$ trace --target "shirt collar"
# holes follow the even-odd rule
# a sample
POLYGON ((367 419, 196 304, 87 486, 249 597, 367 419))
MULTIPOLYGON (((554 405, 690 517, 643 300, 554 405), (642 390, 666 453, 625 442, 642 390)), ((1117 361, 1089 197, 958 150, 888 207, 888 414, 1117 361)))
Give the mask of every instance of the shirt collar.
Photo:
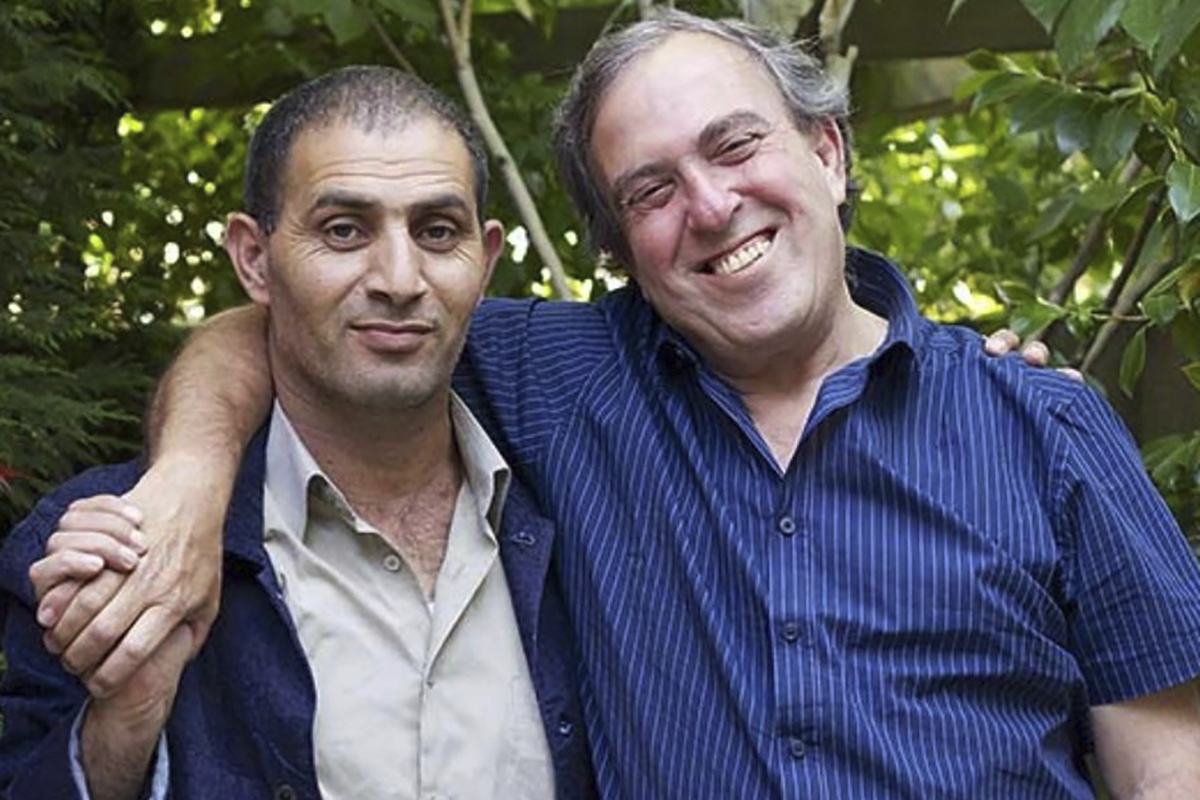
MULTIPOLYGON (((353 512, 340 491, 324 473, 298 435, 277 399, 273 406, 267 442, 264 487, 271 509, 285 530, 303 538, 308 528, 308 518, 313 492, 321 492, 323 500, 340 511, 356 529, 367 527, 353 512)), ((468 483, 492 528, 497 529, 511 477, 510 469, 475 417, 456 394, 451 394, 450 410, 452 426, 468 483)))

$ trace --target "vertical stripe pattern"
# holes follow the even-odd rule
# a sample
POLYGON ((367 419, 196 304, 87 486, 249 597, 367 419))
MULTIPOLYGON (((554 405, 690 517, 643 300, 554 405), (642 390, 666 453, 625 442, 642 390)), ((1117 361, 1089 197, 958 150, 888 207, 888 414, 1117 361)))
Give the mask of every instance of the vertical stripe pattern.
POLYGON ((489 300, 477 315, 456 384, 559 529, 558 564, 580 650, 585 710, 600 787, 606 798, 1091 798, 1078 764, 1090 740, 1086 708, 1169 687, 1200 673, 1200 573, 1174 522, 1143 472, 1135 447, 1114 414, 1091 390, 1056 373, 986 356, 975 333, 922 320, 894 266, 855 250, 856 301, 889 319, 889 337, 872 357, 852 363, 826 379, 794 460, 781 474, 737 395, 630 289, 592 305, 489 300))

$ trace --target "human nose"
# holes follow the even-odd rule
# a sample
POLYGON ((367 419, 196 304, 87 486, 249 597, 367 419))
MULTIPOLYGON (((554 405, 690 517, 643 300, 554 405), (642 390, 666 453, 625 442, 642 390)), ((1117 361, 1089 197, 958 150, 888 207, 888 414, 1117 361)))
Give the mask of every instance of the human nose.
POLYGON ((688 202, 687 209, 689 227, 700 231, 725 229, 741 203, 741 196, 724 181, 719 173, 700 167, 694 167, 686 171, 684 178, 685 189, 688 202))
POLYGON ((396 302, 402 302, 424 294, 428 288, 423 271, 423 262, 420 250, 405 231, 390 233, 380 237, 374 242, 369 254, 370 263, 366 279, 367 294, 396 302))

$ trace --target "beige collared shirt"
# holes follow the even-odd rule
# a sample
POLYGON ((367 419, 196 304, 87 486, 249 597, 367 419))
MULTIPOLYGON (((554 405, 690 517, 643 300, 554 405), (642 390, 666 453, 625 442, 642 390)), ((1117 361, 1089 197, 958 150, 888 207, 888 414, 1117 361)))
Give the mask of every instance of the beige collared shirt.
POLYGON ((326 800, 544 798, 554 797, 552 764, 494 535, 508 479, 508 468, 470 412, 455 396, 450 409, 466 478, 457 498, 443 563, 428 604, 415 576, 377 530, 357 516, 319 468, 276 403, 268 436, 264 496, 265 544, 314 677, 317 693, 314 739, 318 783, 326 800))

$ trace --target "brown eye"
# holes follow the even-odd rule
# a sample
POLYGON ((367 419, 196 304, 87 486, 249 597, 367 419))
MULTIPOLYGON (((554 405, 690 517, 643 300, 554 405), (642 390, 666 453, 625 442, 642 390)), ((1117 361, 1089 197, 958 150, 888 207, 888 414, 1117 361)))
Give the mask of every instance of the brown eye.
POLYGON ((328 244, 335 249, 344 250, 353 249, 365 243, 368 238, 365 231, 356 223, 344 220, 338 220, 326 224, 322 229, 323 237, 328 244))
POLYGON ((455 247, 461 238, 461 232, 459 227, 451 222, 443 221, 437 221, 424 224, 418 232, 418 240, 422 247, 439 252, 449 251, 455 247))
POLYGON ((668 181, 657 181, 640 187, 628 196, 623 205, 628 209, 642 210, 658 208, 666 204, 672 196, 672 184, 668 181))

